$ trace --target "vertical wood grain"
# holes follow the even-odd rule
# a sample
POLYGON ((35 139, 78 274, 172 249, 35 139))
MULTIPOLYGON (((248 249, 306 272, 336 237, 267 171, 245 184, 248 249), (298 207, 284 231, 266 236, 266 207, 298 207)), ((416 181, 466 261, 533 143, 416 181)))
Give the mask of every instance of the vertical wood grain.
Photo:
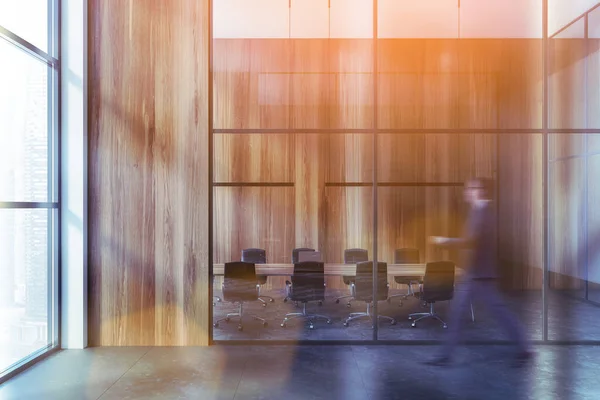
POLYGON ((206 345, 208 341, 208 233, 206 229, 208 222, 208 119, 206 103, 208 96, 208 1, 138 2, 118 1, 107 3, 93 0, 90 4, 90 26, 94 34, 90 38, 90 194, 90 268, 89 341, 91 345, 206 345))

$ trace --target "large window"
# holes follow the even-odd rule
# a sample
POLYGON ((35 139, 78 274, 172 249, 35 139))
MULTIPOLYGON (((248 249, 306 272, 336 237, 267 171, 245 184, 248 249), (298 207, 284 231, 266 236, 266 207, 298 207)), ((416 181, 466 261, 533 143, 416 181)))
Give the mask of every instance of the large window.
POLYGON ((20 366, 58 346, 57 286, 58 282, 58 65, 57 57, 58 1, 52 0, 0 1, 0 134, 0 380, 20 366))

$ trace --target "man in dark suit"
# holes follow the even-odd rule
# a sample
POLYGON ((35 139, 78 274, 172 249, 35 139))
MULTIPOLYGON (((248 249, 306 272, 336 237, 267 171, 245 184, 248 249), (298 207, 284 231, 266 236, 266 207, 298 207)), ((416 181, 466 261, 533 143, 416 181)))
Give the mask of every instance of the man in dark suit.
POLYGON ((497 287, 498 270, 497 253, 497 238, 496 233, 497 218, 493 202, 493 180, 486 178, 473 178, 465 184, 464 197, 470 208, 463 238, 431 237, 431 242, 440 246, 457 248, 463 250, 464 254, 463 262, 467 273, 465 290, 456 292, 452 303, 448 337, 442 348, 441 354, 436 358, 426 363, 432 365, 447 365, 451 363, 453 354, 459 341, 463 321, 473 299, 485 304, 491 313, 517 344, 518 350, 516 360, 519 365, 533 356, 528 348, 523 330, 517 319, 508 309, 502 296, 497 287))

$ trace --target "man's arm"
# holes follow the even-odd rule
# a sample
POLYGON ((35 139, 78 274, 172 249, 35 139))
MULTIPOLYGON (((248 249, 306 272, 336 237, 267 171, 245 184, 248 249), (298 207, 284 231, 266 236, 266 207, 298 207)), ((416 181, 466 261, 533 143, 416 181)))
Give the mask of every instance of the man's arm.
POLYGON ((475 247, 481 235, 484 224, 483 223, 485 216, 489 211, 487 210, 483 210, 485 211, 476 213, 469 223, 466 236, 462 238, 452 238, 435 236, 431 238, 431 242, 443 247, 454 248, 471 248, 475 247))

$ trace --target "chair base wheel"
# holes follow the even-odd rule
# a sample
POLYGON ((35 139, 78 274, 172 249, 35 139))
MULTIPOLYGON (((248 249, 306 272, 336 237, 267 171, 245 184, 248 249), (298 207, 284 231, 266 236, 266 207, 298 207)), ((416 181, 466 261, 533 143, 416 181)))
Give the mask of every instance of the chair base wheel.
POLYGON ((409 315, 408 320, 412 320, 412 317, 410 316, 409 315))
POLYGON ((339 304, 340 300, 339 302, 339 299, 336 299, 335 303, 338 304, 339 304))
POLYGON ((392 325, 396 325, 397 324, 396 320, 393 320, 389 323, 392 325))
POLYGON ((447 324, 444 324, 442 327, 445 329, 447 329, 447 324))
POLYGON ((267 322, 263 322, 263 327, 267 327, 268 323, 267 325, 267 322))
POLYGON ((284 328, 286 327, 286 324, 284 323, 283 322, 280 326, 284 328))
POLYGON ((312 329, 310 330, 314 329, 314 325, 312 324, 310 324, 309 327, 309 329, 312 329))
POLYGON ((289 300, 286 298, 282 301, 285 303, 289 300))
POLYGON ((237 331, 243 331, 243 326, 239 325, 237 329, 239 330, 237 331))
POLYGON ((229 322, 230 320, 229 316, 228 318, 227 316, 225 319, 225 322, 229 322))
POLYGON ((219 323, 215 323, 214 322, 213 327, 219 327, 219 323))
POLYGON ((351 303, 348 302, 346 305, 349 309, 351 307, 351 303))
POLYGON ((349 323, 348 322, 344 322, 343 325, 344 327, 348 327, 349 325, 349 323))
POLYGON ((262 303, 262 307, 266 307, 266 303, 262 303))
POLYGON ((318 306, 322 306, 323 302, 321 301, 319 301, 318 304, 318 306))
POLYGON ((327 324, 331 324, 331 320, 327 320, 326 322, 327 324))
POLYGON ((416 327, 416 323, 414 321, 411 325, 413 328, 416 327))

